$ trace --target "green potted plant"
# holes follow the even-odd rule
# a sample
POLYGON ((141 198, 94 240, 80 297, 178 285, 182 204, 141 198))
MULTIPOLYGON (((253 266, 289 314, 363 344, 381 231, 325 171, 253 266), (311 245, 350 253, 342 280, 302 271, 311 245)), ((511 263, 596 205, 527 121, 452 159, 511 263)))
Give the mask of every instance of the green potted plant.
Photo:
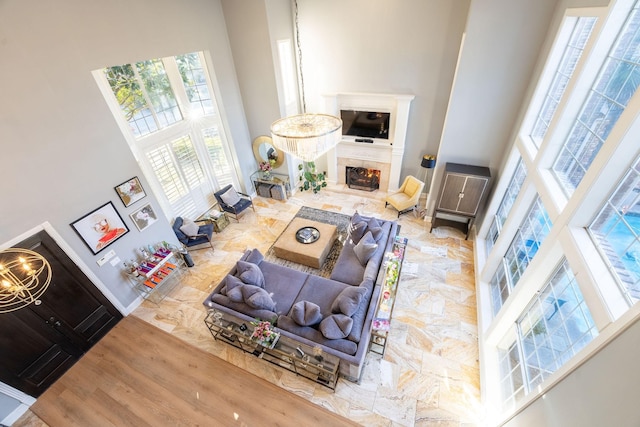
POLYGON ((326 172, 318 173, 316 170, 315 162, 311 161, 312 162, 304 162, 298 165, 298 169, 300 173, 299 180, 299 190, 302 191, 310 190, 314 193, 318 193, 323 188, 327 186, 326 179, 326 172))

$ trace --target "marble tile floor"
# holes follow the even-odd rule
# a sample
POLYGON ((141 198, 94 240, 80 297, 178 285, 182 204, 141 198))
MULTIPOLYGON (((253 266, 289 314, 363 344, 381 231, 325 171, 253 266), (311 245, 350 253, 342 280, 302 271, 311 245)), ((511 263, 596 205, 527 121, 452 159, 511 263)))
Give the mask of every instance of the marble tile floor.
POLYGON ((473 258, 473 241, 465 239, 461 232, 445 227, 438 228, 429 234, 430 224, 410 213, 400 216, 400 235, 408 238, 408 245, 392 321, 389 342, 384 356, 368 353, 362 379, 359 385, 340 378, 335 392, 244 353, 228 345, 214 341, 203 321, 206 312, 201 303, 239 258, 245 249, 256 247, 265 253, 302 205, 352 215, 356 210, 362 214, 395 220, 397 213, 392 207, 384 208, 384 191, 366 192, 330 185, 319 194, 297 193, 286 202, 258 197, 254 199, 255 213, 251 210, 214 237, 215 250, 191 251, 196 266, 190 269, 181 284, 159 305, 146 301, 132 313, 137 316, 199 348, 209 352, 304 398, 366 426, 482 426, 483 410, 480 400, 476 304, 473 258))

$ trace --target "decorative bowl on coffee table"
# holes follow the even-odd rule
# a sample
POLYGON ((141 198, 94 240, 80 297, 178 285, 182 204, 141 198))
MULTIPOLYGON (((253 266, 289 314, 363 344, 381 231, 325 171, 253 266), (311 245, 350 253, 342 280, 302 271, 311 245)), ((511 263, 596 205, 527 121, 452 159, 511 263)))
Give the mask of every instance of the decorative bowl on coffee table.
POLYGON ((314 227, 308 226, 300 228, 297 232, 295 236, 297 241, 301 243, 306 244, 312 243, 318 240, 320 236, 319 230, 314 227))

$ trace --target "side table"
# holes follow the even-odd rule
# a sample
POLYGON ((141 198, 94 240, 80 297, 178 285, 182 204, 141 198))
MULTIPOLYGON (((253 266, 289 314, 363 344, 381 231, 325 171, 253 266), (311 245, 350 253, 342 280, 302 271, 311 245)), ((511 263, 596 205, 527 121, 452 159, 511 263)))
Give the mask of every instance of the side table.
POLYGON ((228 226, 230 222, 226 214, 226 213, 223 212, 218 218, 210 217, 208 219, 214 226, 214 231, 219 234, 222 230, 228 226))
POLYGON ((267 177, 263 171, 257 171, 252 174, 250 178, 254 184, 257 194, 262 197, 286 201, 288 197, 291 197, 291 188, 288 175, 271 172, 267 177))
POLYGON ((203 214, 198 217, 195 221, 206 221, 211 223, 214 227, 214 232, 219 233, 228 226, 230 222, 226 213, 219 210, 219 206, 217 203, 212 206, 203 214))

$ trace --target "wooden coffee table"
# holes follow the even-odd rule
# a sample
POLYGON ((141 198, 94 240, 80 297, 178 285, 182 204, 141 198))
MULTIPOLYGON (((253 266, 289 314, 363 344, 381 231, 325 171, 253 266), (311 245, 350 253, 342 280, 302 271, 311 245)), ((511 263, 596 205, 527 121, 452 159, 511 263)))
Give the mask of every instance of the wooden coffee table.
POLYGON ((337 227, 331 224, 321 223, 306 219, 300 218, 294 218, 273 245, 274 252, 277 257, 314 268, 319 269, 323 264, 331 248, 337 237, 337 227), (301 243, 296 238, 296 232, 304 227, 313 227, 321 233, 318 239, 310 243, 301 243))

